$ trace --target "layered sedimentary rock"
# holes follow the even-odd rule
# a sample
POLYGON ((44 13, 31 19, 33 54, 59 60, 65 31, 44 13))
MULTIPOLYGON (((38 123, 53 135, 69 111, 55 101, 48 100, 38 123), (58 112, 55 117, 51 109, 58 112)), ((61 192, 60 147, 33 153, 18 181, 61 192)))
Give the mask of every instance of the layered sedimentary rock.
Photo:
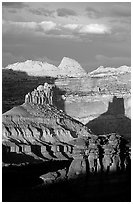
POLYGON ((25 103, 20 106, 14 108, 7 112, 3 114, 3 143, 4 147, 3 150, 7 152, 14 152, 18 153, 20 152, 29 153, 29 156, 34 157, 38 156, 41 160, 50 159, 68 159, 71 154, 72 150, 72 146, 70 142, 73 138, 84 137, 88 137, 90 134, 85 126, 64 113, 64 112, 59 110, 53 105, 52 96, 53 91, 52 90, 53 86, 45 83, 44 86, 40 86, 35 89, 30 93, 25 96, 25 103))
MULTIPOLYGON (((98 136, 91 133, 91 132, 86 126, 67 115, 62 111, 56 108, 53 104, 53 92, 54 86, 47 83, 39 86, 30 93, 25 96, 25 103, 20 106, 14 108, 3 114, 2 122, 3 128, 2 135, 3 143, 3 165, 20 165, 28 163, 34 163, 43 162, 47 160, 73 160, 69 168, 68 172, 63 174, 69 179, 74 178, 77 176, 85 174, 88 172, 95 173, 102 171, 108 172, 126 169, 130 162, 129 148, 121 136, 117 134, 101 135, 98 136)), ((45 176, 43 178, 45 181, 45 176)))

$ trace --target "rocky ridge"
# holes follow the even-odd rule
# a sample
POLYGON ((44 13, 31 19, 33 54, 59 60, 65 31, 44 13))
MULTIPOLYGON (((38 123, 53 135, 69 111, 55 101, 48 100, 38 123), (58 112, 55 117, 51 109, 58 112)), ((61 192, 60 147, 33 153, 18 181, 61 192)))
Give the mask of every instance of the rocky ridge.
POLYGON ((105 67, 101 66, 99 67, 95 70, 89 73, 88 72, 89 76, 94 77, 92 76, 97 77, 111 76, 115 76, 116 74, 116 76, 120 74, 130 73, 131 71, 131 67, 129 67, 125 65, 126 66, 121 66, 117 68, 109 67, 105 67))
POLYGON ((53 65, 46 62, 36 61, 28 60, 24 62, 19 62, 9 65, 3 69, 11 69, 15 71, 20 71, 25 72, 30 76, 38 76, 45 77, 43 76, 58 77, 82 77, 86 75, 86 73, 79 63, 75 60, 65 57, 64 57, 61 62, 59 66, 57 67, 53 65))
POLYGON ((19 62, 9 65, 3 69, 11 69, 15 71, 20 71, 25 72, 30 76, 49 76, 56 77, 58 74, 58 68, 55 66, 46 62, 36 61, 28 60, 24 62, 19 62))

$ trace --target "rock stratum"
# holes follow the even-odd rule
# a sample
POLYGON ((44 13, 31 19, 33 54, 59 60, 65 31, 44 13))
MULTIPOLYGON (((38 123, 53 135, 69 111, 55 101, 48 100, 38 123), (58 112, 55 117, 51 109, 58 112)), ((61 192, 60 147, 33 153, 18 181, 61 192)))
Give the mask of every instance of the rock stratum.
POLYGON ((91 173, 104 171, 102 172, 110 171, 125 170, 130 163, 130 146, 126 144, 126 142, 123 137, 116 133, 112 133, 104 135, 95 135, 84 125, 78 121, 67 115, 61 110, 57 109, 53 103, 53 99, 54 85, 46 83, 44 85, 40 85, 31 92, 26 94, 25 101, 22 105, 15 107, 2 115, 2 124, 3 128, 2 132, 3 158, 3 166, 14 165, 21 165, 44 162, 48 160, 73 160, 69 168, 67 175, 67 179, 72 179, 84 174, 86 174, 88 168, 91 173))

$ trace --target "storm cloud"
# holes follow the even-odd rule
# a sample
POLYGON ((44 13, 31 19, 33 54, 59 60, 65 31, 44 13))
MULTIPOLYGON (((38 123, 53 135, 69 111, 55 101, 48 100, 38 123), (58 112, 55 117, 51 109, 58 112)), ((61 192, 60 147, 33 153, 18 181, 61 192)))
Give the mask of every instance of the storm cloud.
POLYGON ((28 7, 28 5, 24 3, 20 2, 2 2, 2 6, 4 7, 11 8, 21 9, 27 7, 28 7))
POLYGON ((53 16, 53 15, 55 11, 46 9, 44 8, 40 8, 36 9, 29 9, 30 12, 36 15, 38 15, 47 16, 45 17, 53 16))
POLYGON ((64 8, 60 8, 58 9, 57 10, 57 15, 61 17, 75 16, 78 14, 74 11, 75 10, 64 8))

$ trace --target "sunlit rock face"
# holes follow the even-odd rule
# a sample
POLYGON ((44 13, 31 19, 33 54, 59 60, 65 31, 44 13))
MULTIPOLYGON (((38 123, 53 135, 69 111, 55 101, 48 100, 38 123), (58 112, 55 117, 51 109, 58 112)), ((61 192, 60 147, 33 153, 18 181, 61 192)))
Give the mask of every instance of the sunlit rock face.
POLYGON ((81 66, 76 60, 65 57, 64 57, 61 62, 59 66, 58 65, 60 75, 62 76, 71 77, 82 77, 86 75, 86 72, 85 71, 81 66))
POLYGON ((105 67, 101 66, 99 67, 95 70, 89 73, 88 75, 92 76, 93 77, 99 77, 112 76, 116 76, 124 74, 127 74, 131 72, 131 67, 125 66, 121 66, 117 68, 109 67, 105 67))
POLYGON ((4 69, 11 69, 15 71, 20 71, 25 72, 30 76, 49 76, 56 77, 58 73, 58 68, 55 66, 46 62, 42 62, 38 61, 26 60, 28 61, 15 63, 10 65, 9 65, 4 69))

